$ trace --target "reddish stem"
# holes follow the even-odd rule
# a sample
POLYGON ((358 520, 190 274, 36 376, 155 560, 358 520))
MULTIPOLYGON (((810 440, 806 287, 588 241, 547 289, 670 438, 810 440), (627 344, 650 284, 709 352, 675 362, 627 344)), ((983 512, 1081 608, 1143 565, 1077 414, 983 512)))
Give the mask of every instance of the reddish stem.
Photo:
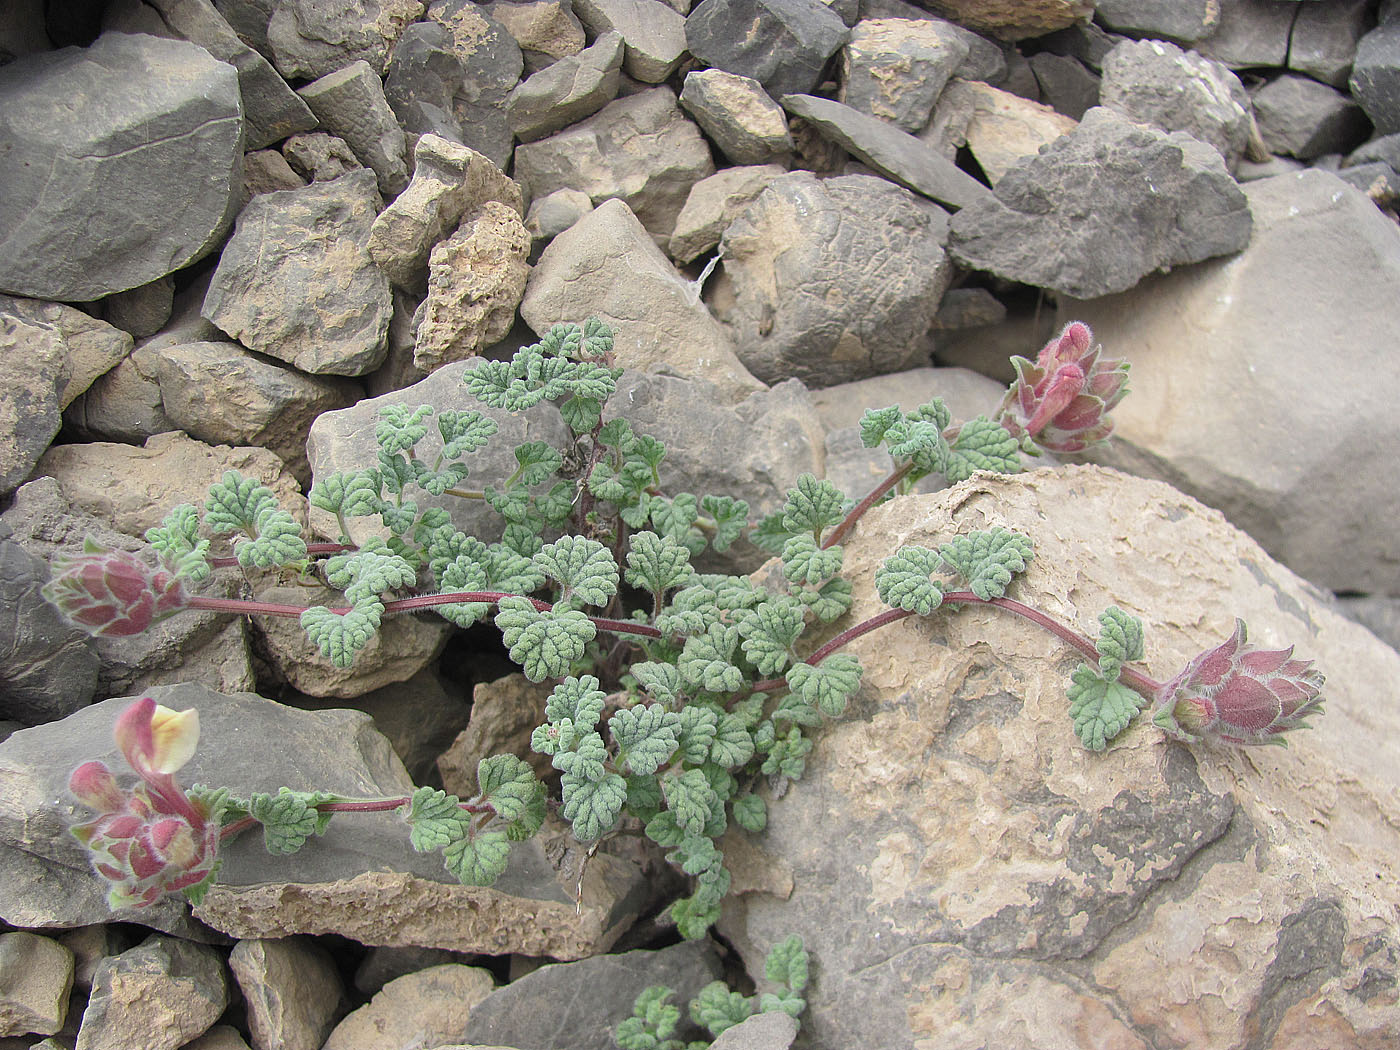
MULTIPOLYGON (((330 542, 306 543, 307 555, 336 554, 353 548, 348 545, 330 542)), ((208 559, 208 564, 215 568, 236 566, 240 564, 235 556, 226 557, 212 557, 208 559)))
POLYGON ((911 461, 896 469, 852 509, 821 544, 821 549, 828 549, 841 541, 850 531, 862 515, 900 482, 911 470, 914 465, 911 461))

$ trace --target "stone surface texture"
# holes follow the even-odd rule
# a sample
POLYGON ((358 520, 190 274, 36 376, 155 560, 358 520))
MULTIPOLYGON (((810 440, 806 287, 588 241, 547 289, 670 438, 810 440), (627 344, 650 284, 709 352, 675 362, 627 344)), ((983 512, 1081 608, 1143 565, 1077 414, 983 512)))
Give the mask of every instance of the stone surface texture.
MULTIPOLYGON (((1093 13, 1095 0, 929 0, 929 8, 965 27, 1006 39, 1041 36, 1048 32, 1072 25, 1093 13)), ((1176 0, 1162 0, 1170 4, 1176 0)))
POLYGON ((1010 593, 1082 628, 1110 603, 1147 619, 1148 669, 1165 677, 1228 634, 1237 615, 1266 648, 1289 643, 1327 669, 1328 714, 1288 749, 1232 750, 1182 746, 1141 723, 1100 754, 1081 747, 1067 719, 1063 687, 1076 656, 1030 624, 994 608, 900 622, 850 644, 866 670, 851 712, 818 736, 801 784, 769 805, 769 823, 734 882, 791 869, 791 894, 751 893, 730 900, 720 926, 754 972, 768 947, 796 925, 821 968, 821 989, 803 1018, 803 1037, 823 1046, 1247 1046, 1252 1038, 1279 1050, 1328 1045, 1381 1046, 1400 1034, 1400 1011, 1388 991, 1396 938, 1397 836, 1391 815, 1400 804, 1400 715, 1374 699, 1377 676, 1400 677, 1400 660, 1218 515, 1168 487, 1093 466, 1004 477, 980 475, 938 494, 897 499, 869 513, 845 544, 856 604, 831 633, 879 610, 872 573, 900 543, 936 546, 961 531, 1005 526, 1036 536, 1036 557, 1010 593))
POLYGON ((785 94, 810 92, 818 85, 829 59, 843 46, 849 34, 844 22, 831 8, 817 0, 703 0, 686 19, 685 32, 688 50, 705 66, 754 79, 775 99, 785 94), (746 27, 742 36, 734 32, 736 26, 746 27))
POLYGON ((313 80, 359 60, 366 60, 376 73, 383 75, 387 57, 407 25, 419 19, 426 5, 420 0, 288 0, 270 6, 271 17, 266 24, 266 39, 278 71, 289 80, 313 80))
POLYGON ((747 165, 763 163, 792 152, 794 145, 783 110, 754 78, 714 69, 693 71, 687 74, 679 100, 681 105, 696 121, 724 155, 736 164, 747 165))
POLYGON ((687 263, 715 248, 733 219, 775 178, 786 173, 782 165, 771 164, 727 168, 695 183, 679 216, 667 247, 668 254, 679 263, 687 263))
POLYGON ((252 1041, 257 1050, 276 1047, 282 1050, 320 1050, 341 1007, 344 989, 333 958, 324 948, 296 937, 274 940, 250 939, 236 942, 229 956, 229 968, 244 998, 252 1041))
POLYGON ((841 54, 842 77, 838 100, 866 114, 887 120, 906 131, 917 132, 925 126, 948 79, 968 55, 968 43, 945 23, 937 20, 871 19, 858 22, 841 54))
POLYGON ((318 119, 321 126, 344 140, 358 159, 375 172, 381 193, 391 198, 403 190, 408 182, 405 137, 384 95, 383 82, 366 61, 358 60, 299 89, 298 93, 318 119))
POLYGON ((477 1006, 494 990, 494 980, 489 970, 453 963, 430 967, 389 981, 367 1004, 352 1012, 337 1024, 324 1043, 322 1050, 377 1050, 388 1045, 430 1047, 440 1046, 464 1033, 477 1006))
POLYGON ((958 78, 951 81, 940 97, 934 116, 920 137, 950 158, 965 144, 994 188, 1006 173, 1023 160, 1036 156, 1042 148, 1078 126, 1073 118, 1053 111, 1050 107, 983 83, 958 78))
POLYGON ((1186 42, 1193 42, 1212 35, 1221 24, 1221 0, 1096 0, 1096 14, 1098 21, 1111 30, 1141 37, 1163 37, 1186 42))
POLYGON ((517 86, 507 98, 505 107, 506 117, 515 136, 522 142, 532 142, 558 131, 600 110, 617 96, 624 50, 622 34, 609 31, 600 34, 591 46, 572 56, 565 57, 538 72, 517 86))
POLYGON ((154 933, 136 947, 99 963, 75 1045, 78 1050, 118 1050, 138 1046, 155 1050, 174 1050, 208 1030, 228 1006, 228 981, 220 954, 208 946, 154 933))
POLYGON ((656 84, 664 82, 676 71, 686 53, 685 16, 660 0, 574 0, 574 12, 592 36, 596 38, 613 31, 619 32, 625 43, 624 72, 641 83, 656 84))
POLYGON ((1349 81, 1351 92, 1381 134, 1400 132, 1400 21, 1390 20, 1382 23, 1363 37, 1357 47, 1349 81))
POLYGON ((68 995, 73 983, 74 953, 53 939, 18 930, 0 934, 0 1016, 0 1036, 53 1035, 63 1027, 68 1009, 68 995))
POLYGON ((1367 118, 1358 105, 1339 91, 1305 76, 1285 74, 1256 89, 1251 98, 1263 144, 1273 153, 1290 155, 1302 160, 1310 160, 1328 153, 1349 151, 1363 141, 1367 132, 1367 118))
POLYGON ((486 5, 491 16, 505 27, 521 47, 525 74, 530 75, 584 49, 587 39, 581 23, 573 13, 571 0, 496 0, 486 5))

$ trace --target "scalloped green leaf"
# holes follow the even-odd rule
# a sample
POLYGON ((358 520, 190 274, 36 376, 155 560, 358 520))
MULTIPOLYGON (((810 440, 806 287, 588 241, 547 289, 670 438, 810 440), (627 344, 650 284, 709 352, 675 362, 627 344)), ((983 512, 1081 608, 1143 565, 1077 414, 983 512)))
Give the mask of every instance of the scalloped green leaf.
POLYGON ((416 583, 417 572, 414 566, 401 556, 390 553, 381 541, 372 541, 353 554, 336 555, 326 561, 326 578, 331 585, 344 590, 348 600, 355 604, 364 598, 380 595, 388 591, 411 586, 416 583))
POLYGON ((597 541, 577 536, 565 536, 557 541, 544 545, 533 559, 535 568, 560 584, 566 594, 591 605, 602 606, 616 593, 619 580, 618 566, 610 550, 597 541))
POLYGON ((902 414, 898 406, 889 406, 882 409, 866 409, 859 423, 862 443, 867 448, 877 447, 883 440, 889 429, 903 418, 902 414))
POLYGON ((579 677, 569 676, 556 685, 546 701, 545 710, 545 720, 556 722, 566 718, 578 725, 593 728, 598 724, 607 696, 599 687, 599 680, 590 674, 579 677))
POLYGON ((918 406, 906 417, 911 421, 922 421, 929 422, 940 432, 948 428, 951 421, 951 413, 943 398, 934 397, 929 401, 918 406))
POLYGON ((381 494, 382 480, 378 471, 371 468, 352 472, 336 472, 317 480, 311 488, 308 499, 313 506, 347 517, 371 516, 380 513, 382 501, 381 494))
POLYGON ((843 564, 844 548, 838 545, 822 549, 812 537, 806 533, 792 536, 784 545, 782 552, 783 571, 786 578, 795 583, 813 585, 818 585, 840 573, 843 564))
POLYGON ((626 560, 628 568, 625 574, 626 581, 633 586, 650 592, 657 597, 663 596, 666 591, 686 585, 692 575, 689 549, 669 537, 663 537, 649 531, 632 534, 626 560))
POLYGON ((768 813, 766 803, 762 797, 751 793, 735 798, 730 805, 735 823, 751 833, 761 832, 766 826, 768 813))
POLYGON ((375 436, 380 447, 388 453, 406 452, 414 447, 427 434, 428 426, 425 421, 434 413, 430 405, 421 405, 414 409, 404 404, 382 406, 375 428, 375 436))
POLYGON ((690 1013, 692 1021, 706 1029, 717 1038, 725 1031, 752 1016, 754 1009, 754 1001, 736 992, 731 991, 725 983, 717 980, 705 986, 691 1004, 690 1013))
POLYGON ((811 472, 800 475, 795 486, 789 489, 783 510, 782 525, 789 533, 809 533, 815 539, 825 529, 843 520, 847 498, 830 480, 816 478, 811 472))
POLYGON ((598 838, 613 827, 627 799, 626 780, 617 774, 610 773, 597 780, 581 780, 566 773, 561 779, 564 817, 572 824, 574 835, 578 840, 586 842, 598 838))
POLYGON ((267 851, 275 855, 288 855, 299 851, 309 837, 323 834, 331 819, 332 813, 319 811, 316 807, 318 803, 330 800, 333 796, 320 792, 295 792, 283 786, 276 794, 254 793, 249 800, 248 813, 263 825, 264 840, 267 851))
POLYGON ((741 767, 751 759, 755 752, 752 735, 740 717, 727 713, 719 717, 715 736, 710 748, 709 761, 727 769, 735 769, 741 767))
POLYGON ((886 435, 889 454, 898 461, 910 461, 918 471, 926 474, 940 472, 944 469, 949 451, 947 443, 941 433, 942 428, 934 421, 917 418, 912 419, 906 418, 890 428, 886 435))
POLYGON ((310 639, 334 666, 345 668, 352 666, 356 654, 368 644, 378 630, 384 607, 377 599, 365 599, 341 615, 324 606, 318 606, 307 609, 301 614, 300 623, 310 639))
POLYGON ((207 579, 212 571, 207 561, 210 542, 197 536, 200 523, 198 510, 191 504, 182 504, 172 509, 164 518, 161 526, 146 530, 145 538, 177 574, 196 582, 207 579))
POLYGON ((796 596, 804 605, 811 609, 821 623, 831 623, 846 613, 851 607, 853 600, 853 589, 850 581, 839 577, 835 577, 824 582, 819 589, 804 588, 798 591, 796 596))
POLYGON ((682 699, 682 680, 678 668, 671 664, 647 661, 631 664, 630 671, 643 691, 655 701, 669 705, 677 705, 682 699))
POLYGON ((710 545, 716 552, 723 552, 729 549, 742 535, 748 524, 749 505, 747 501, 726 496, 704 495, 701 500, 700 509, 714 521, 714 532, 710 537, 710 545))
POLYGON ((679 711, 680 727, 678 743, 685 761, 698 764, 707 760, 718 729, 718 716, 713 709, 693 703, 679 711))
POLYGON ((1138 712, 1148 702, 1145 697, 1117 681, 1107 679, 1087 664, 1081 663, 1072 672, 1070 685, 1067 690, 1074 731, 1089 750, 1102 751, 1113 738, 1126 729, 1138 712))
POLYGON ((696 634, 688 637, 678 663, 679 670, 687 682, 712 692, 735 692, 744 684, 744 673, 731 661, 740 638, 737 626, 713 622, 707 626, 704 634, 696 634))
POLYGON ((1033 555, 1033 543, 1028 537, 1001 527, 996 527, 988 531, 980 531, 957 537, 939 548, 939 553, 950 568, 964 578, 972 592, 984 600, 1003 596, 1014 575, 1025 570, 1033 555))
POLYGON ((828 656, 815 666, 807 663, 799 663, 790 668, 786 676, 790 688, 805 701, 832 717, 839 716, 859 687, 862 675, 862 668, 857 657, 848 653, 835 653, 828 656))
POLYGON ((609 721, 609 729, 619 751, 619 757, 628 772, 634 774, 652 774, 668 761, 676 750, 680 729, 680 717, 658 704, 618 710, 609 721))
POLYGON ((789 992, 800 994, 807 986, 809 978, 809 956, 799 935, 793 934, 772 947, 765 961, 765 975, 767 979, 786 988, 789 992))
POLYGON ((943 600, 943 591, 929 576, 943 565, 941 555, 936 551, 917 545, 905 545, 882 562, 875 575, 876 588, 881 600, 894 607, 926 616, 939 607, 943 600))
POLYGON ((488 831, 456 840, 444 848, 444 866, 461 884, 471 886, 492 886, 508 866, 510 843, 506 833, 498 831, 488 831))
POLYGON ((243 530, 251 536, 256 534, 258 521, 264 513, 279 509, 275 495, 271 489, 252 478, 244 478, 237 470, 226 470, 221 479, 210 487, 205 506, 205 524, 215 533, 243 530))
POLYGON ((1105 679, 1116 681, 1124 663, 1141 659, 1143 655, 1143 624, 1139 619, 1112 605, 1098 616, 1101 629, 1096 645, 1099 656, 1099 670, 1105 679))
POLYGON ((781 672, 791 660, 791 649, 805 629, 805 609, 800 601, 790 596, 780 595, 762 602, 739 617, 737 624, 742 640, 741 646, 744 653, 761 675, 772 676, 781 672))
POLYGON ((477 782, 483 799, 501 819, 509 823, 530 822, 537 814, 540 820, 534 823, 531 833, 539 827, 544 815, 543 787, 530 765, 515 755, 499 754, 480 760, 477 769, 477 782))
POLYGON ((424 785, 414 790, 407 805, 399 808, 397 812, 410 826, 410 842, 415 851, 422 853, 440 850, 470 833, 471 815, 462 809, 459 797, 424 785))
POLYGON ((566 676, 573 662, 583 658, 588 643, 597 635, 595 625, 583 614, 574 610, 548 613, 538 611, 528 598, 509 596, 499 600, 495 623, 502 632, 503 640, 509 649, 511 658, 520 665, 529 681, 539 682, 547 678, 566 676))
POLYGON ((703 772, 697 769, 680 772, 673 771, 660 779, 668 810, 674 815, 677 825, 689 834, 702 835, 706 825, 719 802, 703 772))
POLYGON ((520 483, 529 486, 541 484, 555 474, 563 464, 562 455, 549 444, 543 441, 523 443, 517 446, 514 453, 518 464, 517 479, 520 483))
POLYGON ((943 472, 949 483, 963 481, 979 469, 1006 474, 1019 473, 1022 468, 1017 439, 998 423, 982 415, 963 423, 950 451, 943 472))

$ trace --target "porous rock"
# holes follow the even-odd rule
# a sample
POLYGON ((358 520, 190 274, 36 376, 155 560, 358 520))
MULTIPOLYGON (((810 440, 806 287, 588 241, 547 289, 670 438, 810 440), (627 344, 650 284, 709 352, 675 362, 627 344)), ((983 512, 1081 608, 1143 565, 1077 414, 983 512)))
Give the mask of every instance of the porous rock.
POLYGON ((1062 304, 1062 318, 1083 318, 1112 355, 1131 360, 1133 394, 1115 409, 1118 440, 1096 456, 1124 469, 1164 479, 1220 510, 1293 570, 1328 589, 1400 595, 1400 569, 1390 537, 1375 523, 1390 520, 1400 488, 1400 469, 1392 457, 1374 454, 1399 442, 1387 347, 1400 337, 1395 316, 1384 306, 1400 274, 1400 249, 1394 226, 1363 195, 1327 172, 1311 170, 1248 183, 1245 188, 1257 229, 1250 245, 1240 256, 1152 279, 1123 296, 1062 304), (1326 383, 1317 382, 1319 361, 1326 361, 1326 383), (1326 295, 1299 295, 1299 289, 1323 289, 1326 295))
POLYGON ((1072 733, 1063 688, 1078 655, 1001 609, 966 609, 903 620, 848 645, 865 667, 860 690, 845 718, 818 732, 801 782, 774 799, 756 857, 735 867, 735 883, 785 864, 794 878, 790 896, 753 892, 727 901, 720 927, 755 973, 768 947, 796 928, 823 969, 803 1020, 804 1036, 823 1046, 1078 1046, 1088 1037, 1105 1046, 1244 1045, 1258 1034, 1279 1050, 1314 1046, 1320 1018, 1333 1045, 1383 1045, 1400 1037, 1400 1015, 1390 994, 1355 994, 1367 981, 1389 983, 1396 936, 1400 714, 1375 700, 1374 682, 1400 676, 1400 657, 1318 600, 1315 593, 1214 512, 1165 486, 1095 466, 1002 477, 979 475, 941 493, 897 499, 868 513, 845 543, 845 562, 856 600, 832 634, 882 609, 873 584, 874 570, 901 543, 934 547, 967 530, 1005 526, 1033 537, 1035 557, 1010 594, 1084 630, 1110 604, 1146 619, 1147 670, 1165 678, 1228 635, 1237 616, 1249 622, 1251 640, 1268 648, 1293 643, 1327 673, 1327 712, 1285 750, 1206 748, 1172 743, 1143 718, 1103 753, 1088 752, 1072 733))
POLYGON ((379 200, 374 174, 363 169, 328 182, 257 196, 240 215, 233 235, 225 247, 204 302, 203 315, 240 343, 314 374, 359 375, 372 370, 384 359, 386 332, 392 308, 388 281, 366 249, 379 200))
POLYGON ((726 399, 737 401, 764 387, 736 357, 733 342, 700 300, 700 288, 680 275, 625 203, 609 199, 553 240, 534 267, 520 309, 521 317, 540 335, 558 322, 575 323, 594 315, 615 328, 614 354, 619 365, 640 370, 666 369, 684 376, 703 377, 718 385, 726 399))
POLYGON ((703 65, 757 80, 774 99, 790 93, 806 93, 818 86, 829 59, 845 44, 849 33, 841 17, 819 0, 703 0, 686 19, 685 34, 688 49, 703 65), (744 26, 744 33, 735 32, 738 26, 744 26))
POLYGON ((288 0, 273 4, 266 30, 267 41, 278 70, 288 80, 313 80, 359 60, 366 60, 377 74, 384 74, 387 56, 407 26, 421 16, 425 6, 422 0, 288 0))
POLYGON ((679 103, 696 121, 725 156, 738 165, 760 164, 792 152, 794 145, 783 109, 767 94, 758 80, 717 69, 693 70, 686 75, 679 103))
MULTIPOLYGON (((930 0, 930 6, 960 26, 1006 39, 1041 36, 1052 31, 1073 25, 1091 15, 1094 10, 1094 0, 930 0)), ((1162 0, 1169 4, 1175 0, 1162 0)))
POLYGON ((931 326, 939 299, 952 277, 945 249, 948 216, 940 208, 882 179, 857 174, 820 181, 809 173, 796 172, 774 179, 725 231, 721 246, 725 279, 714 292, 716 315, 734 330, 740 359, 759 378, 774 382, 793 375, 818 388, 912 366, 928 351, 921 339, 931 326))
POLYGON ((27 56, 0 68, 0 96, 6 98, 0 124, 0 292, 52 300, 87 301, 142 285, 199 259, 219 243, 238 205, 243 138, 238 79, 234 69, 191 43, 142 35, 107 33, 86 49, 70 48, 27 56))
POLYGON ((1089 111, 1080 125, 1004 175, 993 196, 954 215, 950 251, 958 264, 1085 299, 1129 288, 1149 272, 1240 250, 1249 242, 1250 216, 1246 201, 1216 150, 1181 132, 1167 134, 1130 122, 1102 106, 1089 111))
POLYGON ((318 944, 299 938, 251 939, 235 943, 229 958, 229 967, 246 1003, 248 1025, 253 1043, 260 1048, 278 1047, 282 1050, 320 1050, 341 1008, 345 990, 331 955, 318 944))
POLYGON ((212 947, 154 933, 138 946, 99 963, 76 1042, 76 1050, 120 1050, 138 1045, 154 1050, 174 1050, 209 1029, 229 1004, 228 983, 221 956, 212 947))
POLYGON ((968 44, 950 25, 939 20, 867 19, 856 24, 842 53, 842 76, 838 100, 865 114, 887 120, 906 131, 917 132, 925 126, 948 79, 968 55, 968 44))

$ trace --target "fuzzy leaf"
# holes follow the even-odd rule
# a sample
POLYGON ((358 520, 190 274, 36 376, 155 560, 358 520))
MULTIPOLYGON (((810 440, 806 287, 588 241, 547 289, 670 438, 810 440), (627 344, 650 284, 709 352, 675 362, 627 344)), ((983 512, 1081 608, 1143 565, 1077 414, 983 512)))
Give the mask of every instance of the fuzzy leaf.
POLYGON ((646 694, 654 700, 667 705, 677 704, 681 698, 682 685, 680 672, 674 665, 654 662, 642 662, 631 665, 630 671, 646 694))
POLYGON ((579 781, 595 782, 601 780, 606 774, 607 749, 600 734, 592 730, 581 733, 572 751, 560 751, 552 760, 554 766, 563 773, 579 781))
POLYGON ((327 560, 325 568, 328 582, 333 586, 344 590, 347 599, 353 604, 398 588, 409 587, 416 583, 417 573, 413 565, 400 556, 389 553, 382 545, 374 546, 367 544, 354 554, 337 555, 327 560))
POLYGON ((939 586, 930 579, 930 574, 941 566, 942 559, 938 552, 916 545, 907 545, 898 549, 895 554, 884 560, 875 575, 876 588, 881 599, 891 606, 926 616, 939 607, 943 599, 943 593, 939 586))
POLYGON ((852 583, 848 580, 836 577, 826 581, 819 589, 804 588, 797 592, 797 598, 814 613, 818 620, 823 623, 830 623, 846 613, 852 605, 852 583))
POLYGON ((620 775, 609 773, 599 780, 582 780, 566 773, 561 779, 564 817, 571 822, 575 837, 581 841, 592 841, 612 828, 627 798, 627 783, 620 775))
POLYGON ((331 796, 320 793, 295 792, 283 786, 277 794, 254 793, 249 801, 248 814, 263 825, 265 846, 268 852, 275 855, 287 855, 297 852, 311 835, 321 835, 329 824, 332 814, 328 812, 324 813, 315 808, 317 803, 329 800, 331 796))
POLYGON ((336 472, 316 481, 307 498, 313 506, 348 517, 368 516, 380 513, 382 500, 380 495, 382 482, 378 472, 372 469, 353 472, 336 472))
POLYGON ((986 470, 1006 474, 1020 473, 1021 469, 1018 440, 998 423, 982 415, 963 423, 942 471, 949 482, 954 483, 964 480, 978 470, 986 470))
POLYGON ((628 566, 625 578, 632 586, 646 590, 659 597, 669 590, 685 585, 692 575, 689 550, 669 537, 661 537, 651 531, 637 532, 630 538, 630 547, 626 559, 628 566))
POLYGON ((862 674, 861 666, 856 656, 846 653, 836 653, 825 657, 817 667, 807 663, 795 664, 788 672, 786 678, 789 685, 804 701, 817 707, 829 716, 836 717, 843 712, 849 699, 858 689, 862 674))
POLYGON ((471 886, 491 886, 507 868, 510 843, 505 833, 498 831, 487 831, 468 837, 461 838, 448 845, 444 851, 445 867, 461 884, 471 886))
POLYGON ((752 609, 747 610, 738 618, 737 625, 741 636, 743 653, 761 674, 769 676, 779 674, 790 661, 790 650, 805 628, 804 608, 801 602, 789 596, 781 595, 761 603, 752 609))
POLYGON ((498 431, 499 425, 496 421, 476 411, 443 410, 438 413, 437 424, 444 443, 442 455, 445 460, 455 460, 486 447, 491 437, 498 431))
MULTIPOLYGON (((812 741, 804 736, 798 726, 794 725, 784 735, 776 736, 768 750, 767 756, 761 767, 762 772, 769 775, 778 774, 795 780, 800 778, 805 770, 805 757, 812 747, 812 741)), ((758 743, 760 734, 756 731, 754 740, 758 743)))
POLYGON ((259 518, 278 509, 277 499, 271 489, 252 478, 245 479, 237 470, 224 471, 221 481, 211 486, 205 505, 205 524, 215 533, 242 530, 251 536, 257 534, 259 518))
POLYGON ((714 740, 717 734, 718 716, 714 710, 697 704, 692 704, 679 711, 680 723, 680 732, 678 741, 684 760, 691 763, 701 763, 707 759, 714 740))
POLYGON ((607 324, 594 316, 585 320, 582 329, 583 339, 579 354, 584 357, 603 357, 612 352, 614 345, 614 330, 607 324))
POLYGON ((737 626, 710 622, 705 633, 689 636, 677 666, 687 682, 712 692, 734 692, 743 686, 744 678, 742 670, 731 662, 739 637, 737 626))
POLYGON ((890 406, 880 410, 868 409, 864 412, 859 425, 863 445, 868 448, 877 447, 883 440, 890 427, 903 418, 899 406, 890 406))
POLYGON ((513 755, 500 754, 483 759, 478 763, 477 772, 478 785, 484 800, 501 819, 512 824, 533 824, 530 834, 539 828, 544 816, 544 791, 543 786, 528 763, 513 755))
POLYGON ((406 452, 412 448, 426 435, 429 426, 423 421, 433 414, 432 406, 422 405, 415 409, 401 404, 381 407, 375 430, 376 439, 381 449, 389 453, 406 452))
POLYGON ((436 471, 425 469, 417 479, 417 484, 432 495, 439 496, 460 484, 468 475, 468 470, 464 464, 449 464, 436 471))
POLYGON ((792 537, 785 543, 782 553, 783 570, 786 578, 795 583, 803 583, 815 586, 840 573, 843 561, 843 547, 839 545, 822 550, 810 535, 800 534, 792 537))
POLYGON ((162 557, 163 561, 172 566, 177 574, 196 582, 207 579, 212 570, 206 559, 210 545, 209 541, 198 537, 199 517, 197 509, 191 504, 181 504, 166 515, 160 527, 147 530, 144 537, 162 557))
POLYGON ((602 411, 602 401, 596 398, 579 396, 573 396, 559 406, 560 415, 574 434, 582 435, 590 432, 600 422, 602 411))
POLYGON ((687 833, 677 824, 675 816, 672 812, 663 810, 648 820, 645 827, 645 835, 654 842, 667 849, 677 846, 687 837, 687 833))
POLYGON ((587 644, 596 636, 596 627, 582 612, 572 611, 544 613, 536 610, 529 598, 510 596, 500 600, 495 621, 510 652, 511 659, 520 664, 527 678, 534 682, 567 674, 571 664, 584 656, 587 644))
POLYGON ((746 794, 734 800, 730 805, 735 823, 751 833, 761 832, 767 825, 767 807, 763 798, 753 794, 746 794))
POLYGON ((301 614, 300 623, 311 640, 334 666, 344 668, 351 666, 358 651, 366 646, 377 633, 384 607, 377 599, 365 599, 343 614, 335 613, 323 605, 307 609, 301 614))
POLYGON ((615 1037, 620 1050, 682 1050, 683 1044, 669 1039, 675 1030, 680 1018, 680 1009, 666 1001, 675 994, 673 989, 663 986, 653 986, 644 990, 634 1001, 633 1016, 624 1020, 617 1028, 615 1037))
POLYGON ((404 500, 395 503, 381 502, 380 514, 383 524, 397 536, 402 536, 408 533, 415 523, 417 515, 417 502, 410 500, 404 500))
POLYGON ((567 718, 577 725, 591 729, 598 725, 607 695, 599 689, 599 679, 591 675, 585 675, 580 678, 571 676, 556 685, 546 701, 545 716, 548 721, 557 722, 567 718))
POLYGON ((667 762, 676 749, 680 728, 679 716, 658 704, 619 710, 609 721, 609 728, 628 772, 635 774, 651 774, 667 762))
POLYGON ((1087 664, 1081 663, 1072 671, 1071 684, 1067 690, 1075 733, 1089 750, 1102 751, 1110 741, 1126 728, 1147 700, 1140 694, 1115 680, 1108 680, 1087 664))
POLYGON ((591 605, 602 606, 616 593, 619 580, 618 567, 609 549, 597 541, 576 536, 564 536, 556 542, 544 545, 533 559, 536 569, 559 583, 566 593, 591 605))
POLYGON ((722 864, 723 856, 711 838, 701 835, 686 835, 666 856, 667 861, 680 867, 686 874, 697 876, 707 873, 722 864))
POLYGON ((710 545, 716 552, 724 552, 741 537, 748 521, 749 506, 747 501, 726 496, 705 495, 701 500, 701 509, 715 522, 715 532, 710 538, 710 545))
POLYGON ((720 900, 703 897, 698 893, 689 898, 684 898, 675 902, 667 913, 676 924, 678 933, 687 940, 697 940, 703 938, 714 923, 718 921, 721 911, 720 900))
POLYGON ((1024 571, 1032 557, 1033 543, 1028 537, 997 526, 989 531, 981 531, 958 537, 940 547, 939 553, 950 567, 965 579, 973 593, 984 600, 1003 596, 1014 574, 1024 571))
POLYGON ((804 948, 802 937, 793 934, 772 948, 765 961, 765 975, 767 979, 781 985, 794 994, 800 994, 807 986, 809 974, 809 957, 804 948))
POLYGON ((735 769, 747 763, 754 753, 754 748, 752 736, 741 718, 729 713, 719 716, 715 737, 710 749, 709 761, 729 769, 735 769))
POLYGON ((678 826, 690 834, 702 835, 706 825, 719 802, 703 772, 697 769, 691 769, 678 774, 674 772, 660 778, 668 809, 675 817, 678 826))
MULTIPOLYGON (((438 573, 440 593, 445 593, 488 590, 490 584, 485 567, 465 554, 459 556, 438 573)), ((450 604, 433 606, 432 611, 460 627, 468 627, 484 618, 491 611, 491 602, 461 602, 450 604)))
POLYGON ((1140 620, 1116 607, 1109 607, 1097 617, 1102 628, 1096 646, 1099 656, 1099 670, 1106 680, 1117 681, 1123 663, 1141 659, 1143 655, 1143 626, 1140 620))
POLYGON ((816 539, 824 529, 839 523, 844 518, 846 498, 830 481, 816 478, 811 472, 800 475, 794 488, 789 489, 783 511, 782 526, 790 533, 806 533, 816 539))
POLYGON ((707 1029, 715 1037, 745 1020, 753 1014, 754 1005, 752 1000, 736 992, 731 991, 725 983, 717 980, 705 986, 691 1004, 690 1016, 695 1023, 707 1029))
POLYGON ((520 444, 515 448, 515 457, 519 465, 518 481, 527 486, 537 485, 548 479, 561 467, 563 462, 562 455, 546 442, 539 441, 520 444))
POLYGON ((920 405, 906 417, 912 421, 922 421, 929 422, 940 432, 948 428, 951 421, 951 412, 942 398, 935 397, 928 402, 920 405))
POLYGON ((821 724, 823 719, 819 710, 800 695, 795 693, 789 693, 779 704, 771 716, 774 723, 786 721, 805 727, 813 727, 821 724))
POLYGON ((889 454, 898 461, 910 461, 921 474, 940 472, 944 469, 948 454, 948 446, 941 434, 942 428, 932 421, 921 419, 906 419, 893 425, 886 434, 889 454))
POLYGON ((698 500, 694 494, 682 492, 670 499, 654 498, 651 505, 651 519, 659 534, 668 537, 690 549, 692 540, 691 533, 693 524, 698 518, 698 500))
POLYGON ((414 791, 407 806, 397 811, 410 826, 410 841, 414 850, 421 853, 437 851, 466 836, 470 833, 471 815, 459 807, 459 797, 423 785, 414 791))
POLYGON ((783 524, 783 512, 779 511, 764 517, 750 533, 749 538, 754 545, 771 554, 780 554, 785 544, 792 534, 783 524))

